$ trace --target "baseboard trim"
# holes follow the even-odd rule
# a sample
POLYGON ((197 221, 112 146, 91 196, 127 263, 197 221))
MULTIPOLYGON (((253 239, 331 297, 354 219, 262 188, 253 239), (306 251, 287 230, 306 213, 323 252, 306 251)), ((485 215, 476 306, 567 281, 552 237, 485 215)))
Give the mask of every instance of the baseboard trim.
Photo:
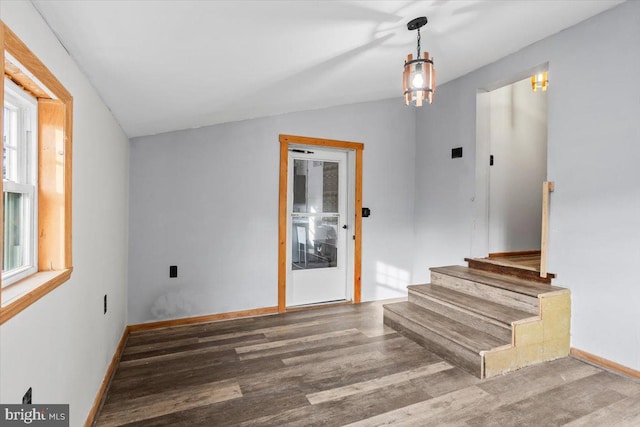
POLYGON ((168 320, 146 323, 129 325, 128 330, 131 332, 179 326, 217 321, 243 317, 252 317, 265 315, 278 314, 278 306, 266 307, 262 308, 222 313, 193 317, 168 320))
POLYGON ((243 317, 251 317, 274 314, 278 314, 278 306, 231 312, 177 319, 140 324, 130 325, 126 327, 105 374, 100 388, 96 396, 92 407, 83 426, 90 427, 94 425, 98 414, 104 402, 109 385, 122 356, 127 341, 130 333, 134 331, 148 330, 169 327, 224 320, 243 317))
POLYGON ((123 334, 111 360, 104 377, 100 388, 94 400, 94 402, 85 422, 84 427, 90 427, 94 425, 97 416, 104 402, 109 385, 119 363, 129 335, 129 327, 125 327, 123 334))
POLYGON ((287 307, 286 310, 287 313, 311 310, 329 308, 342 306, 349 305, 354 305, 353 301, 349 300, 347 301, 343 301, 331 303, 326 303, 310 305, 301 306, 287 307))
POLYGON ((640 371, 638 371, 620 364, 578 349, 572 347, 570 350, 570 355, 575 358, 602 368, 636 380, 640 380, 640 371))

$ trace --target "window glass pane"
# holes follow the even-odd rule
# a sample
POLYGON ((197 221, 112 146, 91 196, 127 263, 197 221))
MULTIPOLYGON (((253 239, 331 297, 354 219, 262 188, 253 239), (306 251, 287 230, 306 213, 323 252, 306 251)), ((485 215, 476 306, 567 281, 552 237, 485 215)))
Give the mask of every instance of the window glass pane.
POLYGON ((339 217, 333 216, 331 217, 294 217, 292 225, 292 268, 295 270, 325 268, 337 267, 337 242, 339 217))
POLYGON ((3 219, 4 241, 3 272, 15 269, 24 265, 24 220, 23 216, 24 208, 24 200, 26 196, 21 193, 4 192, 4 214, 3 219))
POLYGON ((17 123, 17 112, 5 106, 3 110, 4 115, 3 138, 3 179, 14 181, 17 181, 18 156, 17 123))
POLYGON ((37 142, 36 133, 32 132, 37 118, 37 101, 29 93, 5 78, 5 94, 3 110, 4 117, 3 126, 3 198, 4 202, 3 219, 3 233, 2 286, 6 286, 31 274, 38 270, 34 263, 37 258, 37 243, 34 225, 37 221, 37 189, 35 185, 37 173, 36 154, 37 142))
POLYGON ((293 196, 293 212, 322 213, 338 212, 338 172, 339 162, 294 159, 293 196))

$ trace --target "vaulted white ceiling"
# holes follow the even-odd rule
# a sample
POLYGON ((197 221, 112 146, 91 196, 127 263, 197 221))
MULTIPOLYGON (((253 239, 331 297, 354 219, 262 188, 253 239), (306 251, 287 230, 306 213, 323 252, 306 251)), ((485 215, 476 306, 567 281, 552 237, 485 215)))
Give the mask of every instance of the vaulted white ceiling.
POLYGON ((412 1, 209 1, 201 0, 81 1, 33 0, 35 6, 94 85, 127 134, 132 137, 283 113, 393 97, 401 101, 401 76, 404 58, 416 50, 416 32, 407 30, 406 23, 417 16, 427 16, 430 22, 422 30, 422 47, 434 57, 438 84, 451 80, 621 3, 617 0, 552 0, 473 1, 451 0, 412 1))

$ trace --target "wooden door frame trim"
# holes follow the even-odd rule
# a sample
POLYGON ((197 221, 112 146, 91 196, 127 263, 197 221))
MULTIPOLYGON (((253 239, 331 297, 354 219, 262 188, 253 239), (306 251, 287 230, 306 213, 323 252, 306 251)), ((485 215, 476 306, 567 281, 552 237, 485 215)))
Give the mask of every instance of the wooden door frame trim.
POLYGON ((364 143, 279 134, 280 148, 279 206, 278 255, 278 313, 286 312, 286 294, 287 260, 286 252, 287 244, 287 207, 288 185, 288 153, 290 144, 335 148, 355 151, 355 221, 354 232, 355 236, 354 247, 354 275, 353 304, 361 303, 361 264, 362 242, 361 238, 362 224, 362 170, 364 143))

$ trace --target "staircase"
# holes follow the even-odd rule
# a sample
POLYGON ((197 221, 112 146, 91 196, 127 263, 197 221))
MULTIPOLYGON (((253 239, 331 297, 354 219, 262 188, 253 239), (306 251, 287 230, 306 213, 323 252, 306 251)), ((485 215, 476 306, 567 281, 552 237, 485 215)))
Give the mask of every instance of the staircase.
POLYGON ((570 290, 522 277, 510 267, 495 268, 495 264, 483 269, 483 259, 467 260, 474 268, 455 266, 431 268, 431 284, 408 286, 408 301, 384 305, 384 323, 439 355, 446 360, 481 378, 487 378, 537 363, 567 356, 569 352, 570 304, 570 290))

